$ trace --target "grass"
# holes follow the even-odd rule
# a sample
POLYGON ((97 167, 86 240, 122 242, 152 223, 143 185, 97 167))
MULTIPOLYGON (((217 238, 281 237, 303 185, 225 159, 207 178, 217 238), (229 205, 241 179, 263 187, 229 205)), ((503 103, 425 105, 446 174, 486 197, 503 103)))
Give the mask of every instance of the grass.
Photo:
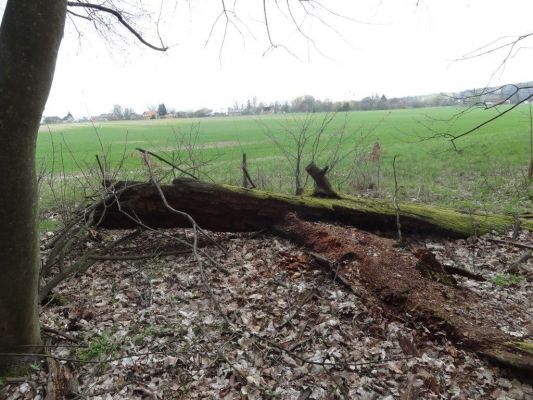
POLYGON ((506 287, 514 285, 519 283, 523 281, 525 279, 520 276, 514 274, 508 273, 510 274, 499 274, 495 275, 492 281, 495 285, 502 287, 506 287))
POLYGON ((96 360, 100 361, 106 358, 109 358, 114 356, 119 347, 115 342, 111 334, 107 331, 103 331, 100 335, 95 335, 89 342, 86 348, 82 348, 78 349, 77 353, 77 357, 82 361, 91 361, 96 360))
POLYGON ((62 225, 60 220, 54 219, 46 218, 48 219, 43 219, 39 221, 39 231, 40 233, 53 231, 60 227, 62 225))
MULTIPOLYGON (((525 174, 529 161, 529 122, 524 108, 511 113, 457 142, 458 150, 453 149, 448 138, 435 133, 461 133, 490 117, 494 111, 475 110, 456 120, 449 120, 459 110, 449 107, 439 108, 339 113, 332 122, 323 139, 330 138, 344 128, 347 139, 341 146, 344 152, 357 147, 358 153, 369 153, 373 143, 380 142, 383 155, 379 164, 366 161, 360 155, 348 157, 332 173, 332 179, 342 191, 352 194, 373 185, 383 195, 393 191, 392 158, 398 153, 397 170, 403 199, 435 203, 470 211, 490 211, 512 213, 530 210, 533 197, 531 185, 526 182, 525 174)), ((287 132, 288 127, 296 128, 306 116, 301 114, 250 116, 218 118, 137 121, 57 125, 42 128, 38 138, 37 149, 38 161, 56 172, 76 177, 82 171, 95 166, 95 154, 107 153, 111 167, 124 157, 124 167, 130 171, 141 170, 142 164, 135 148, 141 147, 169 157, 174 151, 187 159, 187 152, 177 141, 185 139, 185 143, 194 143, 196 163, 210 160, 209 166, 203 168, 204 178, 208 175, 215 181, 238 185, 241 179, 240 163, 241 153, 246 152, 252 177, 267 189, 288 192, 293 189, 291 165, 284 157, 283 153, 265 133, 269 132, 286 149, 295 148, 287 132)), ((319 163, 325 164, 334 145, 323 152, 319 163)), ((324 115, 316 114, 315 125, 324 115)))

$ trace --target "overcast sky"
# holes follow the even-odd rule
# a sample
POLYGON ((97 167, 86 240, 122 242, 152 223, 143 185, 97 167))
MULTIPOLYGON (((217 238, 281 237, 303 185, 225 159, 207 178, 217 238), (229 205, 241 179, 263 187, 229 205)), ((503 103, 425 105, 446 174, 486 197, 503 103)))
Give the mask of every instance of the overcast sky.
MULTIPOLYGON (((482 58, 459 61, 454 60, 501 37, 533 32, 533 0, 418 0, 408 0, 352 1, 320 0, 331 10, 348 18, 339 17, 320 8, 314 8, 315 17, 306 16, 296 0, 292 10, 304 33, 299 33, 286 8, 276 9, 274 1, 267 1, 270 32, 274 43, 287 46, 264 53, 269 47, 261 0, 237 1, 236 16, 228 26, 228 31, 221 51, 224 28, 224 18, 215 25, 210 41, 205 45, 214 21, 221 10, 219 0, 172 1, 144 0, 145 16, 135 20, 148 39, 156 41, 157 31, 170 48, 165 54, 138 45, 129 34, 118 27, 124 38, 111 37, 112 43, 101 38, 91 25, 75 18, 76 27, 69 21, 61 48, 54 83, 44 115, 65 115, 69 110, 77 117, 111 111, 113 103, 132 108, 138 113, 162 102, 174 109, 223 108, 255 96, 261 101, 285 101, 304 94, 337 100, 356 99, 375 93, 384 94, 389 97, 458 90, 486 85, 505 53, 499 52, 482 58)), ((505 69, 492 77, 492 84, 533 80, 533 51, 527 47, 532 42, 525 42, 520 52, 509 61, 505 69)))

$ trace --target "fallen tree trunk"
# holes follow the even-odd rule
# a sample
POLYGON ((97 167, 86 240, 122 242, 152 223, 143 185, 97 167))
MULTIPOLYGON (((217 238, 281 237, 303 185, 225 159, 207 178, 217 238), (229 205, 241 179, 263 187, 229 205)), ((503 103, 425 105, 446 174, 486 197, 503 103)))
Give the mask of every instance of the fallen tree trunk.
MULTIPOLYGON (((288 213, 296 213, 301 219, 312 220, 336 221, 367 230, 386 232, 393 232, 396 228, 396 210, 390 201, 340 195, 339 198, 323 198, 288 195, 224 185, 212 184, 183 178, 175 180, 172 185, 161 185, 162 191, 171 207, 191 215, 202 228, 214 231, 237 232, 253 231, 279 224, 288 213)), ((153 228, 190 227, 190 221, 166 208, 156 187, 152 185, 127 182, 119 182, 114 185, 121 189, 116 201, 98 209, 95 216, 95 221, 100 221, 100 226, 111 229, 135 228, 138 220, 153 228)), ((501 231, 512 228, 514 221, 511 216, 466 213, 442 207, 411 203, 400 203, 400 215, 403 233, 433 233, 456 237, 465 237, 489 232, 493 230, 501 231)), ((533 230, 533 220, 522 219, 521 226, 525 229, 533 230)))
POLYGON ((499 322, 499 316, 489 307, 484 304, 484 300, 475 294, 442 282, 439 276, 437 280, 424 274, 423 270, 435 270, 434 266, 424 264, 434 262, 424 253, 418 258, 393 246, 392 240, 379 237, 370 233, 339 226, 301 221, 293 216, 289 216, 283 225, 276 228, 276 233, 281 234, 299 243, 312 251, 311 255, 322 265, 326 264, 342 282, 367 302, 375 300, 386 306, 393 318, 405 318, 423 322, 433 332, 445 331, 456 343, 492 361, 522 372, 533 372, 533 342, 526 340, 519 341, 514 337, 495 328, 499 322))
MULTIPOLYGON (((493 361, 523 372, 533 372, 533 344, 528 340, 518 341, 506 333, 495 328, 498 324, 498 317, 476 294, 456 288, 451 274, 458 273, 441 266, 428 252, 421 252, 418 259, 413 255, 395 247, 393 241, 365 232, 340 226, 303 221, 295 216, 310 220, 333 220, 367 229, 395 232, 397 209, 390 202, 343 196, 335 199, 284 195, 184 179, 179 179, 172 185, 157 185, 118 183, 114 186, 119 188, 116 201, 99 209, 96 217, 105 228, 131 228, 141 223, 154 228, 190 227, 190 220, 179 212, 188 213, 202 228, 217 231, 250 231, 262 228, 269 228, 307 247, 317 261, 328 266, 341 281, 366 301, 382 303, 393 317, 421 321, 434 333, 445 331, 460 345, 493 361)), ((427 232, 458 236, 464 236, 511 228, 514 222, 513 218, 504 216, 465 214, 446 208, 404 203, 400 208, 404 232, 427 232)), ((524 220, 521 227, 533 230, 533 222, 524 220)))

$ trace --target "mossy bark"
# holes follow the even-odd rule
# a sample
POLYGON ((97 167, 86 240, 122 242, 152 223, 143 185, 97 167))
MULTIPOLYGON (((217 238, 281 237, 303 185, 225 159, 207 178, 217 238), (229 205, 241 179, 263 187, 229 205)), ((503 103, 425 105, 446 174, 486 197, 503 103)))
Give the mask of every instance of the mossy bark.
MULTIPOLYGON (((162 189, 170 205, 191 215, 203 228, 218 231, 251 231, 269 227, 282 222, 288 212, 296 213, 300 218, 311 220, 324 220, 337 221, 367 230, 396 231, 396 210, 390 201, 340 195, 337 199, 287 195, 225 185, 220 185, 179 178, 171 185, 163 185, 162 189)), ((492 230, 504 230, 513 227, 513 220, 512 216, 471 214, 443 207, 411 203, 400 203, 402 230, 407 233, 434 233, 457 237, 464 237, 488 232, 492 230)), ((145 224, 155 228, 188 227, 189 221, 166 209, 156 188, 149 184, 140 184, 124 189, 128 184, 123 182, 118 184, 124 191, 118 196, 120 209, 116 203, 107 208, 101 226, 108 228, 130 228, 136 225, 134 219, 125 214, 140 218, 145 224)), ((522 220, 522 228, 533 230, 533 221, 522 220)), ((103 209, 95 218, 99 220, 103 209)))
MULTIPOLYGON (((0 353, 34 353, 40 342, 38 311, 36 298, 39 270, 38 258, 37 191, 35 165, 35 148, 38 129, 43 110, 50 91, 58 51, 63 33, 66 11, 66 0, 8 0, 0 29, 0 170, 0 185, 2 191, 0 201, 0 353)), ((0 356, 0 375, 13 371, 26 361, 19 356, 0 356)))

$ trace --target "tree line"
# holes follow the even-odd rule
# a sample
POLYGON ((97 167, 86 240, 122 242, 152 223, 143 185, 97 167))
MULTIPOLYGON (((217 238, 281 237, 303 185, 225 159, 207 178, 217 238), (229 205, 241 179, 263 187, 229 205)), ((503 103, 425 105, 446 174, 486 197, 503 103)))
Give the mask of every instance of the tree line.
MULTIPOLYGON (((398 97, 388 98, 383 94, 375 94, 356 100, 335 101, 327 99, 318 99, 311 95, 298 96, 291 101, 261 102, 255 97, 241 104, 236 101, 233 106, 223 110, 216 111, 205 107, 195 110, 177 110, 173 108, 167 108, 164 103, 148 106, 146 111, 141 114, 137 113, 131 108, 115 104, 111 112, 90 118, 96 120, 129 120, 146 119, 145 113, 152 112, 150 119, 163 118, 199 118, 215 116, 254 115, 273 113, 304 113, 361 111, 403 109, 463 105, 478 105, 488 107, 500 104, 517 104, 529 99, 533 94, 533 82, 526 82, 498 87, 488 87, 480 89, 470 89, 455 93, 398 97)), ((46 123, 70 122, 73 117, 69 112, 65 118, 53 117, 46 117, 42 120, 46 123)), ((80 121, 89 120, 83 117, 80 121)))

